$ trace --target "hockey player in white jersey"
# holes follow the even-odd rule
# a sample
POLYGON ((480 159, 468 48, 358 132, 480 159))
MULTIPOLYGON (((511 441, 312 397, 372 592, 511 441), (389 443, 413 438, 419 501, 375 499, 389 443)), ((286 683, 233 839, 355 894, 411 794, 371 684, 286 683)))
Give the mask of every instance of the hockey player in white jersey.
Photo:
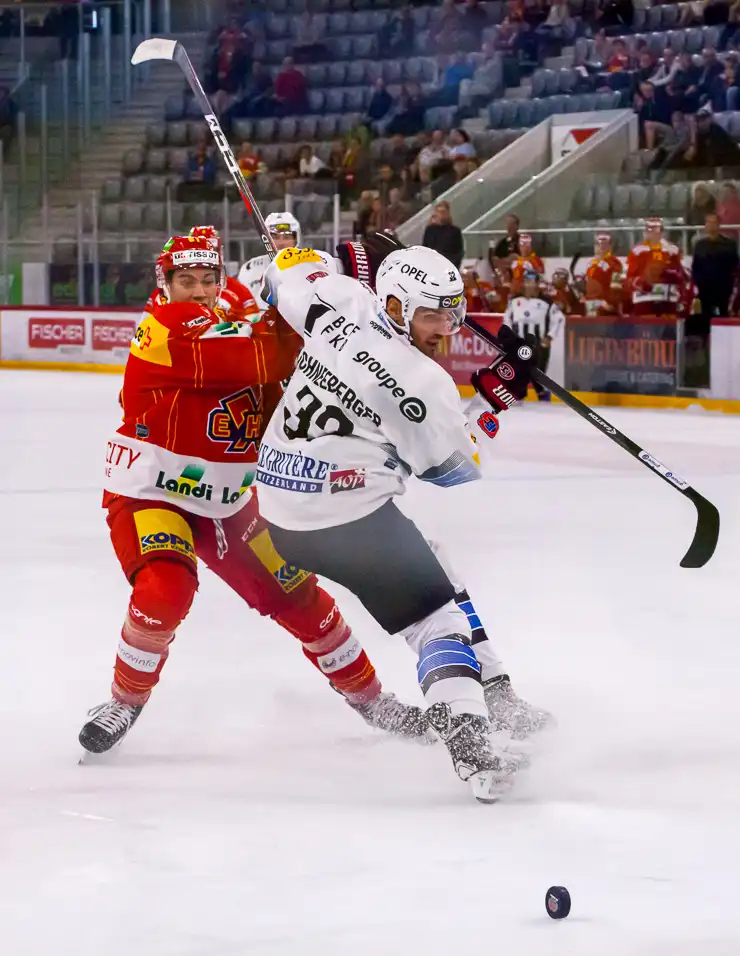
MULTIPOLYGON (((412 474, 445 487, 479 478, 479 460, 453 380, 432 358, 441 338, 458 330, 466 313, 461 275, 446 259, 430 249, 418 247, 391 253, 376 272, 377 295, 347 276, 331 275, 313 250, 286 250, 268 268, 265 297, 305 339, 294 374, 262 442, 257 474, 262 509, 278 548, 286 558, 349 587, 388 633, 401 633, 418 656, 417 675, 426 700, 428 720, 447 746, 459 777, 470 782, 477 799, 493 801, 508 784, 519 763, 513 755, 492 746, 488 713, 481 682, 481 666, 473 650, 471 621, 455 600, 455 587, 439 558, 414 525, 392 503, 412 474)), ((525 395, 533 361, 532 348, 505 327, 500 334, 501 357, 473 378, 477 389, 500 412, 525 395)))
MULTIPOLYGON (((523 282, 523 294, 511 298, 502 321, 519 335, 531 334, 536 338, 535 361, 536 367, 543 372, 547 370, 552 342, 561 332, 565 325, 565 317, 560 307, 542 294, 539 274, 529 267, 525 270, 523 282)), ((539 401, 550 401, 551 395, 541 384, 532 381, 539 401)))
MULTIPOLYGON (((292 247, 301 247, 301 228, 297 219, 288 212, 279 212, 268 215, 264 221, 278 251, 292 247)), ((261 297, 261 291, 265 273, 272 259, 266 253, 253 258, 244 263, 240 269, 237 278, 240 283, 249 289, 261 312, 266 311, 267 305, 261 297)))

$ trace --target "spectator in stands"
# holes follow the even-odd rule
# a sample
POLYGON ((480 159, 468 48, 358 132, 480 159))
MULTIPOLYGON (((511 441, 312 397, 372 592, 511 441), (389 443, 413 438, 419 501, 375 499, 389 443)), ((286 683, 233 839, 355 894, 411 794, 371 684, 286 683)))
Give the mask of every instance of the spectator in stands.
POLYGON ((679 56, 679 67, 667 89, 672 109, 677 109, 687 114, 694 114, 698 108, 698 84, 701 71, 694 65, 691 54, 683 51, 679 56))
POLYGON ((418 162, 420 174, 424 171, 428 172, 432 177, 434 168, 440 162, 447 159, 449 155, 449 150, 445 143, 445 138, 444 133, 440 130, 435 130, 432 135, 431 142, 420 151, 418 158, 418 162))
POLYGON ((625 41, 617 38, 614 42, 611 54, 606 64, 606 72, 611 73, 623 72, 629 70, 631 66, 631 58, 625 41))
POLYGON ((342 201, 346 203, 353 201, 368 184, 370 169, 369 157, 360 139, 353 137, 349 140, 344 152, 339 179, 339 190, 342 201))
POLYGON ((704 182, 696 182, 692 188, 692 195, 687 217, 687 223, 690 225, 704 225, 707 216, 716 212, 716 201, 714 196, 704 182))
POLYGON ((298 164, 299 174, 301 178, 321 179, 330 177, 331 173, 327 166, 315 152, 312 144, 305 144, 301 146, 298 155, 298 164))
POLYGON ((213 105, 217 113, 222 113, 235 102, 237 93, 246 76, 251 64, 250 60, 251 50, 250 39, 241 27, 237 19, 232 19, 227 27, 220 32, 208 72, 213 105))
POLYGON ((723 19, 716 22, 721 22, 723 26, 718 42, 718 48, 723 51, 727 49, 728 45, 736 42, 738 28, 740 25, 740 2, 733 0, 733 2, 726 6, 726 14, 723 19))
POLYGON ((598 72, 606 70, 608 63, 612 56, 613 48, 612 41, 607 37, 604 29, 599 29, 596 33, 593 40, 591 54, 589 58, 585 63, 590 72, 598 72))
POLYGON ((256 117, 271 114, 274 106, 272 78, 261 62, 256 60, 252 64, 251 73, 245 81, 241 97, 226 111, 225 118, 229 119, 247 117, 256 117))
POLYGON ((390 18, 381 28, 377 37, 377 51, 380 58, 402 58, 413 54, 415 35, 415 24, 412 13, 412 8, 407 4, 393 14, 390 18))
POLYGON ((382 232, 386 227, 385 207, 383 202, 377 195, 372 199, 369 216, 367 222, 366 234, 369 233, 382 232))
POLYGON ((671 120, 667 104, 658 102, 655 96, 655 90, 651 83, 645 82, 640 84, 639 91, 635 98, 635 110, 638 116, 640 135, 646 149, 654 149, 657 126, 667 126, 671 120))
POLYGON ((459 128, 453 130, 450 134, 448 152, 449 157, 454 160, 458 158, 474 158, 476 155, 476 150, 472 143, 468 134, 464 129, 459 128))
POLYGON ((323 32, 320 24, 310 10, 307 10, 292 21, 293 45, 292 50, 295 61, 299 63, 308 63, 327 58, 327 48, 322 41, 323 32))
POLYGON ((371 190, 365 190, 361 192, 356 209, 356 218, 353 227, 353 233, 355 238, 364 238, 369 231, 369 224, 372 213, 373 207, 374 196, 371 190))
POLYGON ((426 102, 421 86, 416 82, 409 82, 402 88, 397 108, 395 114, 388 124, 385 131, 387 135, 415 136, 424 128, 426 102))
POLYGON ((465 0, 465 7, 460 18, 460 48, 472 52, 480 49, 482 35, 489 24, 488 15, 484 7, 480 5, 480 0, 465 0))
POLYGON ((345 148, 342 140, 337 140, 332 145, 328 159, 328 167, 335 179, 337 179, 341 176, 344 162, 345 148))
POLYGON ((390 189, 389 198, 385 211, 385 228, 393 232, 408 218, 410 211, 409 204, 402 199, 402 191, 398 188, 390 189))
POLYGON ((277 74, 274 84, 274 98, 276 102, 277 110, 280 115, 287 116, 305 113, 308 107, 307 96, 307 87, 306 80, 302 72, 296 68, 292 57, 286 57, 283 62, 281 71, 277 74))
POLYGON ((403 185, 401 177, 388 162, 384 162, 379 169, 373 186, 385 206, 390 202, 390 192, 395 189, 400 189, 403 185))
POLYGON ((633 0, 607 0, 596 15, 596 21, 599 27, 616 32, 630 32, 634 16, 634 7, 633 0))
POLYGON ((482 48, 482 59, 477 63, 473 77, 469 80, 463 80, 460 86, 459 105, 463 108, 472 116, 495 97, 503 92, 503 71, 502 58, 496 51, 494 44, 489 41, 484 41, 482 48))
POLYGON ((675 75, 679 68, 679 61, 671 46, 664 49, 662 58, 657 69, 649 79, 657 92, 662 91, 672 83, 675 75))
POLYGON ((429 41, 438 52, 450 52, 459 48, 460 15, 456 6, 456 0, 443 0, 442 4, 431 22, 429 32, 429 41))
POLYGON ((508 274, 512 264, 520 254, 520 245, 519 230, 520 222, 519 217, 514 214, 509 214, 506 218, 506 235, 498 241, 493 250, 493 257, 492 268, 499 271, 504 275, 508 274))
POLYGON ((699 96, 699 104, 703 105, 711 100, 713 91, 715 86, 715 81, 724 71, 724 67, 721 61, 718 59, 716 50, 712 47, 706 47, 702 52, 702 65, 697 85, 697 92, 699 96))
POLYGON ((676 150, 669 156, 664 165, 665 169, 684 168, 700 168, 720 166, 740 166, 740 149, 733 139, 723 128, 713 121, 711 109, 703 106, 696 114, 692 129, 692 142, 685 151, 676 150))
POLYGON ((726 226, 740 226, 740 198, 736 187, 732 182, 723 184, 721 191, 720 197, 717 207, 717 212, 722 228, 723 234, 737 240, 739 235, 738 230, 727 229, 726 226))
POLYGON ((370 99, 363 123, 374 132, 382 135, 393 116, 394 104, 393 98, 387 89, 383 77, 378 77, 375 82, 373 94, 370 99))
POLYGON ((532 67, 538 65, 540 60, 539 38, 532 24, 524 20, 521 24, 517 34, 514 46, 515 53, 520 67, 532 67))
POLYGON ((259 155, 252 147, 251 143, 244 141, 241 145, 237 158, 239 167, 246 180, 254 177, 265 168, 259 155))
POLYGON ((704 22, 704 10, 709 0, 690 0, 690 2, 682 3, 680 7, 679 27, 684 28, 698 24, 703 26, 704 22))
POLYGON ((390 148, 387 153, 389 165, 399 174, 407 165, 409 161, 409 149, 406 144, 404 136, 400 134, 396 134, 392 136, 390 148))
POLYGON ((455 53, 450 56, 446 67, 443 72, 441 85, 428 99, 427 106, 457 106, 459 102, 460 85, 464 81, 472 78, 475 71, 473 64, 469 62, 465 54, 455 53))
POLYGON ((445 202, 438 202, 435 207, 436 222, 428 224, 423 234, 422 245, 433 249, 446 257, 454 265, 459 269, 464 253, 464 242, 461 229, 453 223, 449 203, 445 202))
POLYGON ((11 95, 10 89, 5 85, 0 88, 0 137, 5 157, 16 135, 17 123, 18 107, 11 95))
POLYGON ((656 170, 661 169, 669 156, 675 150, 687 150, 691 144, 693 133, 691 123, 684 113, 675 109, 671 115, 671 125, 667 126, 661 123, 649 121, 645 123, 645 141, 647 149, 652 149, 657 146, 656 152, 649 166, 649 170, 656 170))
POLYGON ((209 149, 207 140, 203 138, 198 140, 194 148, 189 154, 184 179, 177 188, 177 200, 182 202, 189 201, 206 201, 211 199, 216 180, 216 166, 212 155, 209 149))
POLYGON ((537 27, 536 31, 543 41, 552 46, 554 40, 553 56, 558 53, 561 43, 575 36, 575 24, 572 18, 567 0, 552 0, 547 16, 543 23, 537 27))
POLYGON ((655 72, 655 60, 653 55, 647 48, 639 53, 636 69, 633 75, 633 79, 638 89, 641 82, 652 82, 651 78, 655 72))
POLYGON ((738 95, 740 91, 737 86, 737 75, 738 67, 737 58, 729 55, 724 64, 723 72, 716 76, 710 86, 710 95, 707 102, 714 112, 723 112, 727 110, 736 110, 738 106, 738 95))

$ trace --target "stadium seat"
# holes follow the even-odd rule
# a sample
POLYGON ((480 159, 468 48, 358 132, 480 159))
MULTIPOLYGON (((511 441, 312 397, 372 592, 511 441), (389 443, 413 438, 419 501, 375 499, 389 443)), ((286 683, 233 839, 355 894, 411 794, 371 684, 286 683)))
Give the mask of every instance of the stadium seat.
POLYGON ((144 157, 143 149, 129 149, 124 153, 123 160, 123 172, 125 176, 132 176, 141 172, 143 167, 144 157))
POLYGON ((588 218, 608 218, 611 214, 611 190, 608 184, 599 183, 594 187, 593 198, 593 202, 590 209, 586 211, 588 218))
POLYGON ((124 202, 121 207, 121 228, 123 232, 129 232, 136 233, 141 231, 143 222, 143 212, 145 208, 144 204, 140 203, 124 202))
POLYGON ((167 168, 167 153, 166 149, 154 148, 148 150, 146 158, 146 166, 149 173, 156 174, 162 174, 166 172, 167 168))
POLYGON ((317 89, 310 89, 308 92, 308 101, 311 112, 315 114, 321 113, 324 108, 326 95, 323 90, 317 89))
POLYGON ((330 14, 328 18, 328 33, 334 35, 345 35, 348 31, 350 18, 348 13, 344 12, 336 12, 330 14))
POLYGON ((611 204, 613 216, 624 217, 630 214, 630 186, 627 184, 619 184, 613 187, 611 204))
POLYGON ((272 118, 259 119, 255 125, 255 131, 254 135, 258 142, 267 142, 271 141, 275 138, 276 128, 276 120, 272 118))
POLYGON ((680 53, 685 49, 687 40, 687 31, 682 29, 677 30, 669 30, 667 38, 668 44, 676 53, 680 53))
POLYGON ((566 68, 559 69, 558 78, 558 92, 565 94, 569 94, 573 92, 577 83, 577 74, 575 70, 566 68))
POLYGON ((737 141, 740 137, 740 113, 732 112, 730 115, 730 119, 728 133, 737 141))
POLYGON ((168 176, 162 176, 154 175, 147 177, 146 188, 146 195, 147 201, 160 202, 166 202, 168 182, 168 176))
POLYGON ((167 124, 167 145, 173 147, 188 146, 188 125, 184 122, 173 122, 167 124))
POLYGON ((539 98, 547 95, 547 79, 545 70, 537 70, 532 74, 531 95, 534 98, 539 98))
POLYGON ((647 185, 639 183, 635 183, 628 186, 629 194, 629 214, 634 218, 641 218, 649 215, 652 211, 653 206, 652 199, 652 190, 647 185))
POLYGON ((356 59, 349 63, 347 68, 346 79, 347 84, 352 86, 361 85, 367 86, 370 82, 369 75, 372 68, 371 62, 365 59, 356 59))
POLYGON ((315 88, 321 87, 327 83, 327 68, 325 64, 310 64, 305 70, 305 75, 309 86, 315 88))
POLYGON ((323 139, 331 139, 336 136, 338 127, 338 116, 334 114, 320 116, 318 123, 318 135, 323 139))
POLYGON ((329 64, 327 72, 327 82, 332 85, 337 86, 342 86, 345 82, 347 65, 343 62, 334 62, 329 64))
POLYGON ((278 130, 277 134, 278 138, 281 142, 293 141, 297 138, 298 124, 297 118, 292 117, 285 117, 278 120, 278 130))
POLYGON ((130 202, 144 202, 146 198, 146 178, 142 176, 133 176, 124 180, 124 199, 130 202))
POLYGON ((318 126, 319 117, 314 115, 310 115, 299 118, 298 123, 297 137, 301 140, 311 141, 316 139, 318 126))
POLYGON ((167 139, 168 129, 166 124, 157 123, 147 125, 146 136, 147 145, 155 147, 164 147, 167 143, 167 139))
POLYGON ((105 203, 112 202, 119 202, 122 197, 122 181, 119 179, 109 179, 105 181, 101 190, 101 201, 105 203))
POLYGON ((335 113, 342 113, 344 109, 345 95, 345 89, 340 87, 341 88, 329 89, 326 94, 325 108, 328 112, 335 113))
POLYGON ((382 76, 387 84, 398 83, 402 81, 403 77, 403 62, 400 60, 384 60, 382 63, 382 76))
POLYGON ((144 208, 143 221, 144 228, 149 231, 155 231, 161 235, 165 232, 167 223, 166 218, 166 209, 165 204, 154 202, 152 203, 147 203, 144 208))
POLYGON ((535 113, 536 107, 534 101, 530 100, 519 100, 517 116, 517 126, 524 127, 532 127, 535 123, 535 113))
POLYGON ((698 53, 702 50, 704 43, 704 37, 702 28, 690 28, 686 33, 686 44, 685 49, 692 54, 698 53))
POLYGON ((372 57, 376 39, 374 35, 370 34, 364 34, 353 37, 352 56, 357 59, 367 59, 372 57))
POLYGON ((354 112, 362 112, 366 106, 366 99, 367 91, 365 87, 351 87, 346 89, 345 105, 345 109, 354 112))
POLYGON ((687 182, 679 182, 671 185, 669 189, 668 210, 669 215, 682 217, 687 214, 690 201, 690 194, 691 184, 687 182))
POLYGON ((489 126, 494 129, 499 129, 503 127, 504 115, 504 100, 498 100, 489 104, 488 111, 488 118, 489 126))
POLYGON ((332 38, 331 42, 332 54, 341 60, 351 60, 354 43, 353 37, 349 36, 340 36, 332 38))
POLYGON ((175 96, 169 96, 165 101, 165 122, 176 121, 183 119, 185 114, 185 106, 182 94, 175 96))
POLYGON ((188 160, 188 150, 183 148, 168 148, 168 169, 172 172, 183 173, 187 166, 188 160))
POLYGON ((189 143, 194 144, 204 140, 209 141, 210 133, 209 128, 204 120, 198 121, 192 120, 187 123, 187 134, 189 143))

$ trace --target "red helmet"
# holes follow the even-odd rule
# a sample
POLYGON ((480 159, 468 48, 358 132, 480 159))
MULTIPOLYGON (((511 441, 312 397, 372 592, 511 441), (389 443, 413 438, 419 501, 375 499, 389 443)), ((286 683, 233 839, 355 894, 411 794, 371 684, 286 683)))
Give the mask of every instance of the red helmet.
POLYGON ((156 275, 158 287, 164 290, 170 273, 177 269, 199 267, 208 268, 218 271, 220 283, 223 275, 223 263, 220 248, 214 248, 210 240, 202 237, 182 236, 174 236, 168 240, 156 261, 156 275))
POLYGON ((194 238, 203 238, 207 240, 211 243, 212 247, 216 249, 221 253, 222 248, 222 244, 219 232, 214 226, 210 225, 204 226, 196 226, 192 227, 189 233, 189 237, 194 238))

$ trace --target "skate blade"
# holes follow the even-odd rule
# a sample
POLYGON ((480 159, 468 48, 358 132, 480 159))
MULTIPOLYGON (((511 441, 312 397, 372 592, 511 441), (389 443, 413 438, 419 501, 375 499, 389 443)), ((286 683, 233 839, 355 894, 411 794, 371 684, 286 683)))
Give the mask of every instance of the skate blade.
POLYGON ((497 802, 510 791, 513 785, 513 774, 502 776, 499 771, 480 771, 471 776, 468 781, 471 787, 475 799, 480 802, 489 804, 497 802))

